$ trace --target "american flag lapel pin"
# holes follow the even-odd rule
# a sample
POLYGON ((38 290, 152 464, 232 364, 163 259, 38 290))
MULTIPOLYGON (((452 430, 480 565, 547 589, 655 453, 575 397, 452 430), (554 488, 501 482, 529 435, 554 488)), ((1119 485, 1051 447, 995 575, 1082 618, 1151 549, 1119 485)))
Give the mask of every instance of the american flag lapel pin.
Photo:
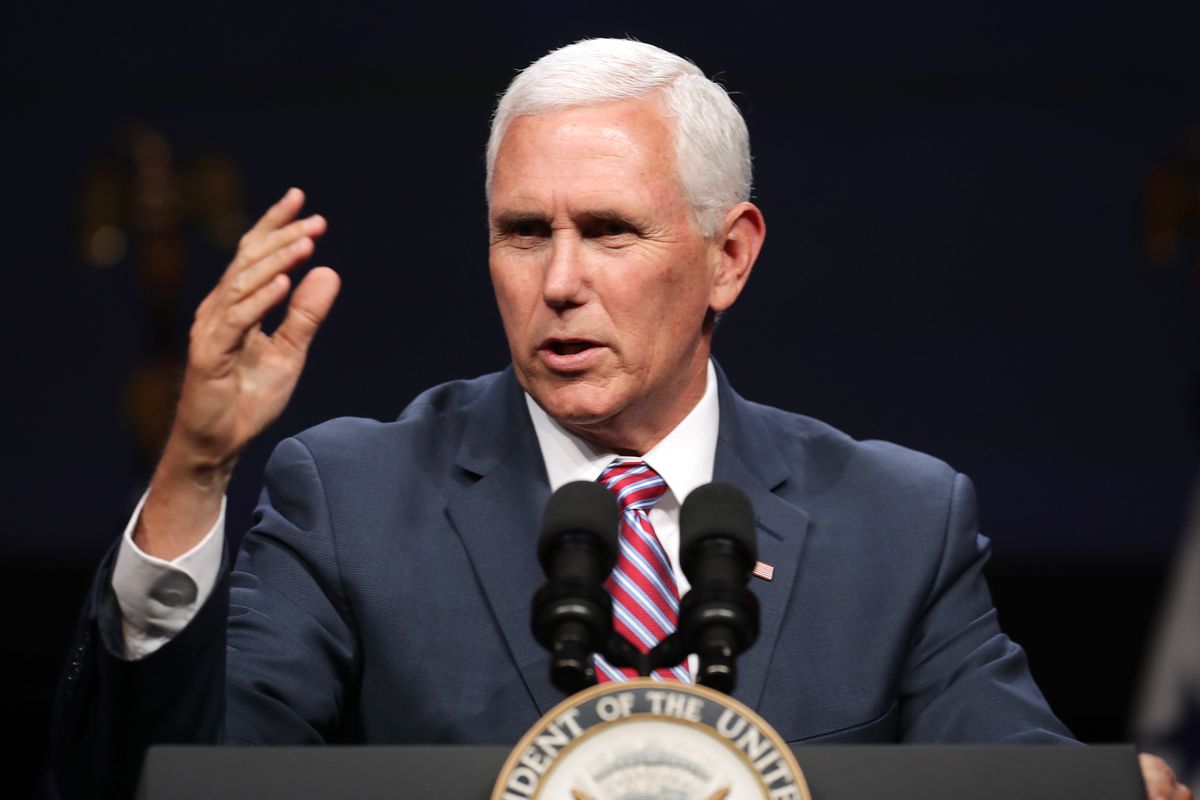
POLYGON ((774 570, 773 566, 761 561, 757 561, 752 571, 752 575, 769 582, 773 580, 774 570))

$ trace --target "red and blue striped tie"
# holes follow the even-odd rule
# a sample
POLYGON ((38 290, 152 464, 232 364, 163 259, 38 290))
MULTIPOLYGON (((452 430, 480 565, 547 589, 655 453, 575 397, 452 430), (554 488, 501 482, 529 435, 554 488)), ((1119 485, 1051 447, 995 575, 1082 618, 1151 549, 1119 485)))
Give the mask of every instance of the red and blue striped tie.
MULTIPOLYGON (((666 484, 656 472, 642 461, 612 462, 598 480, 617 496, 621 513, 619 551, 612 574, 605 585, 613 599, 614 629, 644 653, 676 629, 678 618, 679 596, 670 562, 649 520, 648 512, 667 490, 666 484)), ((627 680, 637 676, 633 668, 615 668, 597 653, 594 659, 599 682, 627 680)), ((656 679, 692 682, 686 664, 671 668, 655 670, 651 676, 656 679)))

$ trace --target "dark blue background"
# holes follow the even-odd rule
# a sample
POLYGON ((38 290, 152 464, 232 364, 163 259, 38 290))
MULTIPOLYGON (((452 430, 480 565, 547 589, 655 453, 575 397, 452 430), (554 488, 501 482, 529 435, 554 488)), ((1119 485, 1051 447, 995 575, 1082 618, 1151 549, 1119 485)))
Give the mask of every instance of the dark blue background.
MULTIPOLYGON (((1086 738, 1120 739, 1145 627, 1183 515, 1195 468, 1199 286, 1190 263, 1153 269, 1142 256, 1143 193, 1150 170, 1180 150, 1200 124, 1195 7, 1118 2, 766 4, 367 4, 301 2, 278 8, 169 4, 19 7, 2 24, 4 205, 2 370, 5 413, 3 597, 18 619, 3 654, 18 675, 8 693, 20 720, 13 745, 40 757, 45 702, 91 565, 117 534, 146 477, 120 414, 122 385, 147 351, 143 301, 130 267, 90 270, 78 258, 75 227, 83 173, 131 120, 163 130, 181 158, 207 147, 226 152, 245 174, 248 211, 256 215, 289 185, 301 185, 331 224, 316 259, 340 270, 345 287, 289 410, 246 455, 232 490, 231 528, 244 529, 266 455, 277 438, 335 415, 393 416, 423 387, 501 367, 508 359, 487 280, 482 154, 492 102, 516 70, 547 50, 585 36, 630 34, 687 55, 733 90, 750 126, 756 165, 756 198, 768 217, 768 243, 745 295, 717 332, 716 354, 743 395, 824 419, 860 438, 882 438, 934 453, 972 475, 979 489, 984 527, 995 543, 993 579, 1005 624, 1030 650, 1036 674, 1069 724, 1086 738), (35 615, 23 614, 31 594, 49 597, 35 615)), ((229 256, 196 242, 181 327, 229 256)))

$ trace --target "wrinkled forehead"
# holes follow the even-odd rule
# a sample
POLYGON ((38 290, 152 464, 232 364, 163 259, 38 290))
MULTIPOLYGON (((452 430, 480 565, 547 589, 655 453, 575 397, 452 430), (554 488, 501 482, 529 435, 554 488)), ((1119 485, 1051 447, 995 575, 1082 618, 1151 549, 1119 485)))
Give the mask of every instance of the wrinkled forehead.
POLYGON ((502 138, 494 167, 489 203, 504 202, 514 194, 549 187, 569 187, 574 191, 586 191, 590 185, 598 190, 636 193, 643 188, 659 192, 665 187, 681 191, 675 144, 675 126, 652 97, 574 107, 518 116, 511 121, 502 138))

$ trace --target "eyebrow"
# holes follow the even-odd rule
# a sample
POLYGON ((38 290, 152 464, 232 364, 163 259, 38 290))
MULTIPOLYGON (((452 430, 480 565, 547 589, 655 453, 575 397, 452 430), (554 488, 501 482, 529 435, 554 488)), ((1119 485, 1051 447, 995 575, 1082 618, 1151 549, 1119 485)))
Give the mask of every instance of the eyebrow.
MULTIPOLYGON (((645 227, 644 220, 637 216, 611 208, 585 210, 572 215, 573 223, 622 222, 640 230, 645 227)), ((510 231, 521 226, 535 224, 549 224, 550 220, 544 214, 526 211, 506 211, 498 214, 490 221, 490 226, 499 231, 510 231)))
POLYGON ((548 222, 544 215, 534 212, 510 211, 512 212, 502 212, 492 219, 491 225, 498 230, 507 231, 523 225, 548 222))
POLYGON ((632 215, 613 209, 598 209, 583 212, 576 216, 576 221, 583 220, 605 222, 611 221, 628 223, 635 226, 639 225, 639 220, 632 215))

